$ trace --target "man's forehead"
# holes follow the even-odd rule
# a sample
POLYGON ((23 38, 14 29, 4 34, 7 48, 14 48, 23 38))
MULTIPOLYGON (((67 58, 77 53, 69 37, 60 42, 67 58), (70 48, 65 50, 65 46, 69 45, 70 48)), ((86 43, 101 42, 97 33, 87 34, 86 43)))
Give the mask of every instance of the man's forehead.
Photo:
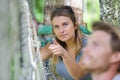
POLYGON ((108 33, 104 31, 99 30, 97 31, 93 31, 89 38, 89 39, 102 41, 110 41, 111 37, 112 36, 108 33))

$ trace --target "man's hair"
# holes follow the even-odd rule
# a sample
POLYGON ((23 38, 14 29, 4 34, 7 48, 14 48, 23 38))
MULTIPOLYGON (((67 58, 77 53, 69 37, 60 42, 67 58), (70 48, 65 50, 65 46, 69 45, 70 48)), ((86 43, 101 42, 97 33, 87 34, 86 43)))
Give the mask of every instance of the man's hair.
MULTIPOLYGON (((111 39, 110 44, 111 42, 111 48, 113 52, 120 52, 120 28, 118 27, 116 27, 112 25, 110 25, 104 22, 101 22, 97 21, 99 22, 94 22, 92 25, 93 32, 94 31, 99 30, 104 31, 111 35, 111 39)), ((120 72, 120 65, 117 71, 120 72)))

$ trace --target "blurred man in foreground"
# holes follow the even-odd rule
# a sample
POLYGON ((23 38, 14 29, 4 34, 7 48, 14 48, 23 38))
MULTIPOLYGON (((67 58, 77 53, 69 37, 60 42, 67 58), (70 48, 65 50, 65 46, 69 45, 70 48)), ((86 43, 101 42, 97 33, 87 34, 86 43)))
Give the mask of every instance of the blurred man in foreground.
POLYGON ((119 75, 120 71, 119 72, 120 64, 120 29, 118 29, 118 28, 111 25, 105 24, 107 23, 99 22, 94 22, 92 26, 93 32, 89 37, 88 39, 88 43, 87 44, 83 50, 84 53, 81 59, 80 65, 82 66, 80 67, 91 72, 92 76, 92 79, 95 80, 120 80, 120 73, 119 75))

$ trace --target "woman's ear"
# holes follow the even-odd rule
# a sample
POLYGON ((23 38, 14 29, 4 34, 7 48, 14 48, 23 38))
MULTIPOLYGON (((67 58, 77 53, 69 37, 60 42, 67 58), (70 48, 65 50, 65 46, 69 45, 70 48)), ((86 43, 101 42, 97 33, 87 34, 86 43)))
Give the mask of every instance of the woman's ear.
POLYGON ((110 60, 111 64, 112 63, 120 62, 120 52, 116 52, 112 54, 110 60))

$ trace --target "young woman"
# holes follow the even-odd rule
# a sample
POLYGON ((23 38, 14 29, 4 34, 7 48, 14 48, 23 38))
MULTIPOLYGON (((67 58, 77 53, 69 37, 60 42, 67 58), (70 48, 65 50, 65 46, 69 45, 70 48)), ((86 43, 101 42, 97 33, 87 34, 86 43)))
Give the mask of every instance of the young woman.
POLYGON ((81 50, 82 48, 85 44, 86 40, 79 29, 79 27, 75 17, 75 15, 71 7, 69 6, 63 6, 58 8, 57 8, 53 11, 51 15, 51 19, 53 30, 54 36, 55 34, 55 39, 52 44, 48 43, 45 47, 41 47, 41 49, 40 50, 42 59, 45 60, 51 57, 53 57, 53 60, 55 63, 57 73, 67 80, 86 80, 90 80, 90 75, 85 76, 83 79, 82 78, 83 74, 85 73, 84 71, 80 69, 80 67, 77 63, 79 62, 81 55, 82 57, 82 52, 81 50))

